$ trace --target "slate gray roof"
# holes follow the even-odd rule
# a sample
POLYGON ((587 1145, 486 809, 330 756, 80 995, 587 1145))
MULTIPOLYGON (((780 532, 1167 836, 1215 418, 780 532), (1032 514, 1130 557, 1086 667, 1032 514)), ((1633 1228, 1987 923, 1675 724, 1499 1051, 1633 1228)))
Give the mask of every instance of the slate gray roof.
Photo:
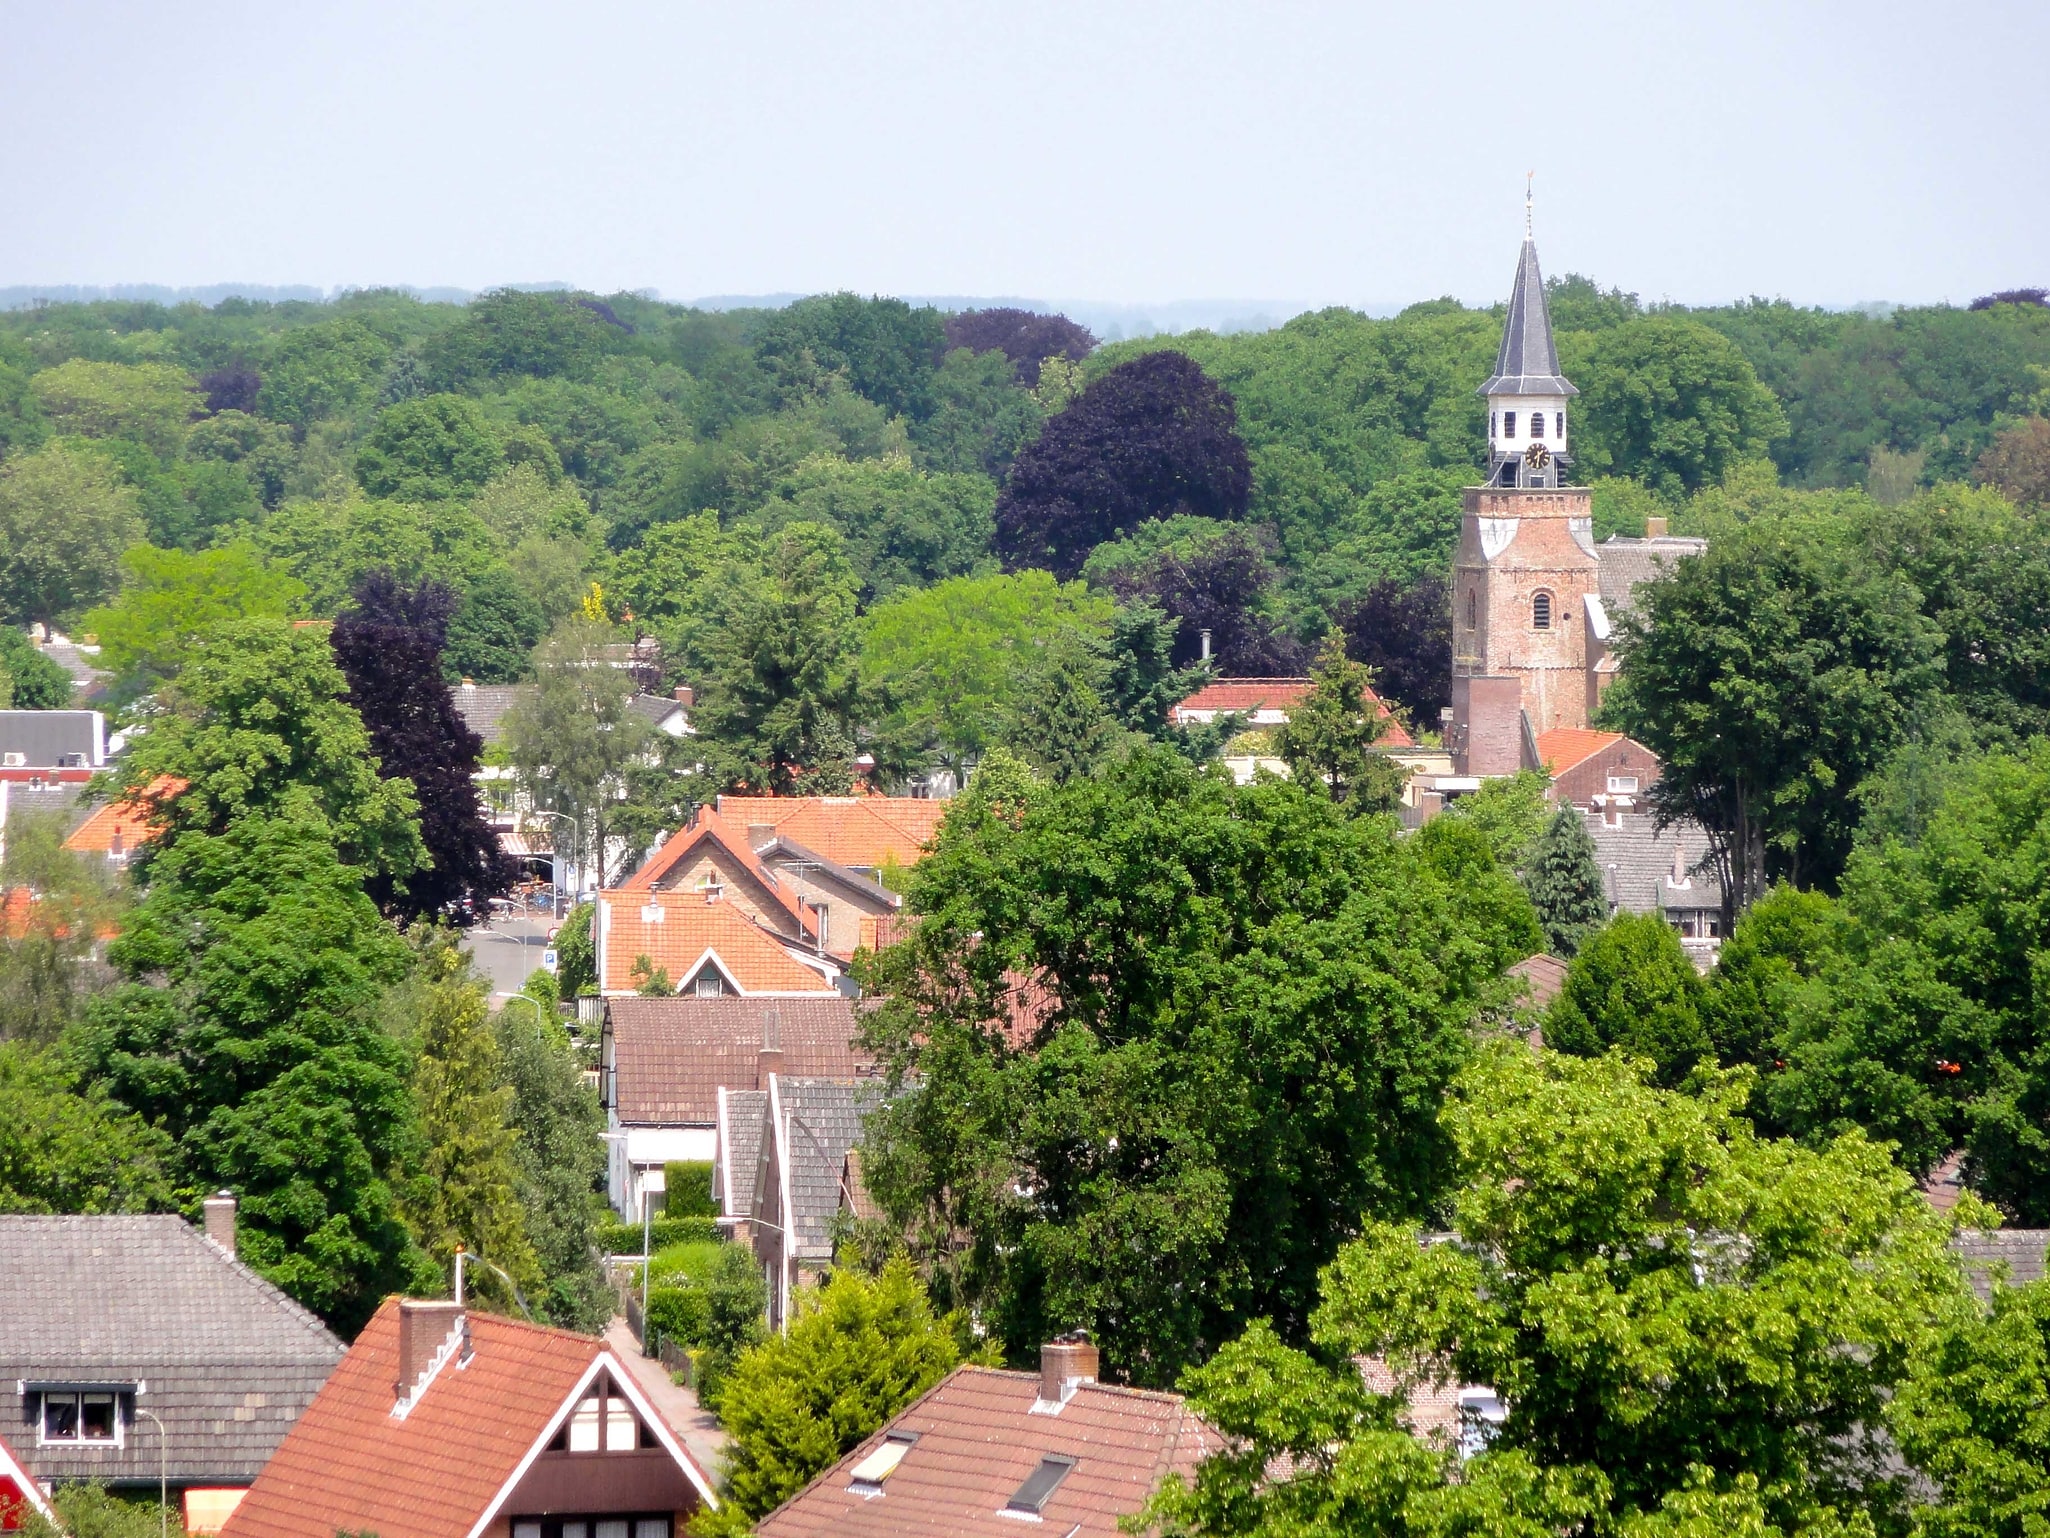
POLYGON ((1655 578, 1680 559, 1706 550, 1706 539, 1682 536, 1635 537, 1613 536, 1597 545, 1599 590, 1604 607, 1613 622, 1632 610, 1636 587, 1655 578))
POLYGON ((62 666, 71 677, 74 689, 86 697, 97 693, 104 682, 112 676, 110 672, 97 666, 98 648, 88 654, 74 641, 53 638, 38 648, 44 656, 62 666))
POLYGON ((731 1217, 749 1217, 755 1212, 761 1157, 761 1146, 768 1101, 767 1091, 729 1090, 725 1096, 726 1120, 717 1154, 722 1214, 731 1217))
POLYGON ((39 1395, 16 1384, 75 1382, 144 1383, 136 1402, 163 1420, 172 1483, 247 1483, 255 1476, 344 1355, 344 1346, 319 1320, 176 1216, 0 1216, 0 1396, 0 1422, 7 1439, 38 1480, 83 1478, 155 1484, 160 1470, 155 1426, 137 1416, 119 1447, 38 1446, 39 1395))
POLYGON ((529 684, 499 685, 482 685, 464 682, 451 690, 458 713, 468 727, 482 738, 487 748, 500 742, 505 734, 504 718, 516 703, 532 694, 536 686, 529 684))
POLYGON ((37 785, 21 781, 9 782, 7 793, 7 814, 10 819, 26 816, 43 816, 55 814, 61 816, 68 834, 91 810, 83 805, 85 782, 48 782, 37 785))
POLYGON ((666 720, 685 709, 680 702, 670 696, 637 692, 629 698, 628 709, 641 717, 652 727, 659 729, 666 720))
POLYGON ((1484 395, 1513 394, 1572 396, 1580 393, 1560 372, 1534 240, 1527 239, 1523 244, 1506 316, 1504 333, 1493 374, 1477 393, 1484 395))
POLYGON ((2003 1229, 1999 1230, 1961 1230, 1952 1241, 1952 1248, 1963 1260, 1970 1283, 1983 1300, 1989 1299, 1995 1279, 2015 1287, 2043 1280, 2050 1270, 2046 1265, 2046 1250, 2050 1250, 2050 1229, 2003 1229))
POLYGON ((0 751, 24 754, 24 767, 45 769, 61 767, 98 768, 104 766, 104 719, 99 712, 87 710, 7 710, 0 710, 0 751))
POLYGON ((1648 811, 1623 811, 1616 826, 1610 826, 1599 812, 1583 812, 1597 851, 1596 857, 1611 902, 1625 912, 1640 914, 1669 910, 1718 910, 1722 900, 1720 881, 1712 865, 1704 864, 1710 847, 1705 829, 1691 821, 1677 823, 1663 830, 1655 830, 1655 817, 1648 811), (1682 885, 1672 881, 1676 846, 1680 852, 1686 874, 1682 885))
POLYGON ((785 1139, 783 1156, 789 1161, 790 1228, 799 1258, 831 1257, 829 1227, 840 1206, 840 1184, 848 1151, 860 1143, 866 1117, 885 1098, 881 1082, 840 1082, 816 1079, 778 1079, 778 1085, 786 1126, 774 1130, 785 1139))
POLYGON ((776 836, 754 850, 755 855, 766 865, 801 867, 813 875, 831 880, 845 889, 879 904, 895 908, 901 905, 901 898, 871 878, 850 867, 830 859, 787 837, 776 836))

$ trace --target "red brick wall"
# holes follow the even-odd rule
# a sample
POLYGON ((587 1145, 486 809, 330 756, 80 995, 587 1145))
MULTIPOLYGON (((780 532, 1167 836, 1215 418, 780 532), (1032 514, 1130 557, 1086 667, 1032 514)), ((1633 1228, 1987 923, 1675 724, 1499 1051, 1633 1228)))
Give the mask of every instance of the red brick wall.
POLYGON ((1659 779, 1660 763, 1649 750, 1628 737, 1559 775, 1555 781, 1551 793, 1554 800, 1586 808, 1592 806, 1592 797, 1608 795, 1607 781, 1610 775, 1635 776, 1639 782, 1635 795, 1641 807, 1645 793, 1659 779))

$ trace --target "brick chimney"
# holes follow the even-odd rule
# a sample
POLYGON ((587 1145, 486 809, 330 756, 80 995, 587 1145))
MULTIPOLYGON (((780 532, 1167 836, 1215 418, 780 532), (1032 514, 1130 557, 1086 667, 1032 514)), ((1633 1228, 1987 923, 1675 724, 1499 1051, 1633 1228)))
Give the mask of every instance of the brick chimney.
POLYGON ((758 1053, 757 1090, 767 1090, 770 1075, 783 1072, 783 1055, 780 1039, 780 1010, 772 1006, 764 1011, 762 1023, 762 1041, 758 1053))
POLYGON ((694 689, 690 686, 676 686, 673 691, 673 697, 676 703, 689 707, 694 706, 694 689))
POLYGON ((1042 1405, 1056 1407, 1065 1404, 1080 1383, 1095 1383, 1099 1365, 1099 1351, 1083 1331, 1076 1331, 1042 1346, 1039 1400, 1042 1405))
POLYGON ((401 1404, 410 1404, 421 1385, 421 1380, 462 1329, 465 1319, 464 1307, 452 1301, 402 1299, 399 1305, 400 1329, 398 1372, 395 1392, 401 1404))
POLYGON ((1645 538, 1663 538, 1668 537, 1668 518, 1662 515, 1648 515, 1645 521, 1645 538))
POLYGON ((232 1192, 224 1189, 205 1199, 203 1206, 203 1229, 205 1236, 231 1256, 236 1255, 237 1229, 237 1201, 232 1192))

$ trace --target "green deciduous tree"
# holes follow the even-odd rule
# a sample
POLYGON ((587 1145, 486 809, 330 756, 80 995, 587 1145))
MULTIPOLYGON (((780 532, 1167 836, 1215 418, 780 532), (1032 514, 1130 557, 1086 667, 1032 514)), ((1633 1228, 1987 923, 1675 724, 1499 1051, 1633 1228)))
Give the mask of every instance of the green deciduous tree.
POLYGON ((847 558, 860 579, 863 602, 995 565, 989 552, 996 485, 978 473, 926 475, 904 455, 852 462, 829 455, 812 456, 794 468, 755 515, 765 526, 776 527, 787 521, 806 521, 837 528, 845 538, 847 558))
POLYGON ((614 1303, 596 1259, 593 1195, 602 1180, 604 1163, 604 1117, 595 1091, 583 1083, 581 1069, 565 1030, 552 1011, 534 1007, 532 981, 525 993, 501 1008, 496 1018, 504 1084, 512 1091, 506 1119, 518 1136, 511 1151, 526 1232, 542 1274, 540 1289, 528 1296, 538 1315, 559 1326, 591 1332, 602 1330, 614 1303))
POLYGON ((720 1391, 718 1412, 733 1440, 725 1471, 726 1505, 699 1518, 692 1531, 707 1535, 744 1532, 960 1363, 965 1320, 936 1316, 910 1264, 898 1258, 873 1279, 848 1266, 837 1269, 823 1287, 805 1297, 787 1332, 744 1351, 720 1391))
POLYGON ((1711 1048, 1700 1018, 1703 983, 1680 944, 1676 931, 1657 914, 1620 914, 1581 945, 1545 1023, 1545 1042, 1554 1049, 1582 1056, 1597 1056, 1614 1048, 1655 1062, 1657 1083, 1670 1087, 1680 1082, 1711 1048))
POLYGON ((1002 1339, 1033 1344, 1078 1325, 1098 1332, 1111 1374, 1162 1385, 1252 1318, 1271 1314, 1299 1338, 1313 1300, 1316 1272, 1364 1212, 1422 1212, 1437 1192, 1446 1150, 1434 1127, 1439 1093, 1468 1051, 1467 1025, 1536 929, 1511 883, 1520 931, 1504 941, 1498 871, 1484 893, 1458 886, 1385 819, 1349 819, 1320 794, 1274 780, 1242 788, 1157 750, 1143 750, 1087 779, 1035 787, 1012 760, 993 757, 956 802, 913 882, 914 936, 878 957, 872 982, 887 999, 866 1027, 908 1093, 875 1113, 866 1168, 883 1206, 918 1237, 920 1255, 949 1304, 976 1304, 1002 1339))
POLYGON ((68 670, 36 648, 25 631, 9 625, 0 625, 0 672, 4 674, 11 689, 13 709, 53 709, 65 707, 73 696, 73 681, 68 670))
POLYGON ((181 445, 189 422, 200 406, 196 384, 184 370, 167 363, 125 364, 74 359, 33 375, 32 383, 43 415, 60 431, 101 438, 129 438, 143 443, 161 457, 169 458, 181 445))
POLYGON ((504 440, 473 400, 441 393, 402 402, 383 411, 357 459, 356 474, 368 495, 423 502, 470 496, 493 479, 506 465, 504 440))
POLYGON ((91 449, 67 443, 55 443, 0 464, 0 615, 8 624, 52 623, 103 600, 118 587, 120 554, 141 539, 143 532, 135 491, 123 484, 111 462, 91 449))
POLYGON ((239 1250, 245 1260, 346 1333, 361 1325, 385 1295, 410 1281, 416 1264, 394 1189, 416 1144, 403 1049, 380 1029, 375 1014, 381 990, 406 970, 406 949, 362 891, 362 870, 339 862, 323 819, 294 822, 253 809, 238 815, 221 835, 191 828, 155 855, 148 894, 108 953, 128 982, 96 1001, 79 1047, 91 1075, 115 1097, 176 1139, 179 1186, 234 1189, 242 1201, 239 1250))
POLYGON ((1581 348, 1568 339, 1562 360, 1581 391, 1573 424, 1573 452, 1586 472, 1633 476, 1664 495, 1689 492, 1720 481, 1728 470, 1743 461, 1760 458, 1787 429, 1786 415, 1736 345, 1692 319, 1647 315, 1597 333, 1581 348))
POLYGON ((98 636, 102 664, 123 677, 125 687, 140 692, 174 677, 193 643, 217 625, 230 620, 288 617, 298 612, 306 596, 306 586, 286 572, 270 567, 251 546, 238 544, 198 553, 136 545, 121 558, 126 581, 114 603, 91 611, 81 620, 81 628, 98 636))
POLYGON ((1390 812, 1399 804, 1407 770, 1376 748, 1387 732, 1387 720, 1372 689, 1373 670, 1346 657, 1343 637, 1335 631, 1326 637, 1311 671, 1311 689, 1292 706, 1289 718, 1276 735, 1276 746, 1296 782, 1320 789, 1355 815, 1390 812))
POLYGON ((1725 927, 1782 872, 1799 884, 1833 883, 1849 853, 1857 818, 1856 789, 1927 716, 1941 681, 1940 637, 1922 613, 1914 586, 1861 560, 1832 521, 1773 517, 1720 534, 1704 554, 1680 561, 1666 576, 1638 588, 1634 612, 1621 623, 1622 677, 1604 700, 1605 718, 1658 753, 1665 767, 1651 795, 1662 814, 1697 818, 1709 832, 1726 895, 1725 927))
POLYGON ((1608 920, 1609 905, 1593 839, 1579 810, 1570 804, 1562 805, 1530 852, 1523 879, 1554 954, 1571 958, 1583 942, 1608 920))
POLYGON ((1170 1486, 1158 1509, 1168 1532, 1265 1535, 1370 1531, 1403 1534, 1673 1533, 1862 1533, 1900 1508, 1900 1475, 1878 1430, 1886 1402, 1930 1328, 1970 1307, 1943 1222, 1879 1148, 1854 1136, 1813 1151, 1758 1138, 1736 1114, 1748 1091, 1744 1075, 1713 1076, 1695 1096, 1654 1090, 1621 1058, 1538 1057, 1505 1042, 1464 1075, 1443 1114, 1458 1155, 1450 1242, 1425 1242, 1418 1226, 1371 1222, 1326 1271, 1312 1331, 1321 1362, 1256 1329, 1184 1380, 1198 1407, 1233 1442, 1202 1468, 1193 1490, 1170 1486), (1354 1357, 1382 1356, 1401 1387, 1443 1380, 1492 1387, 1508 1412, 1490 1446, 1463 1465, 1394 1426, 1395 1404, 1365 1391, 1354 1357))
POLYGON ((58 1049, 40 1049, 21 1042, 0 1042, 0 1212, 88 1213, 163 1210, 174 1204, 174 1151, 169 1138, 110 1097, 105 1085, 82 1082, 77 1068, 58 1049))
POLYGON ((187 788, 168 804, 169 843, 189 833, 224 834, 245 818, 274 816, 317 825, 345 859, 374 872, 403 878, 423 860, 413 789, 407 780, 381 780, 363 721, 345 700, 346 685, 322 628, 300 628, 283 619, 250 619, 220 623, 189 652, 186 666, 164 696, 166 707, 124 765, 128 785, 141 789, 163 774, 186 781, 187 788))

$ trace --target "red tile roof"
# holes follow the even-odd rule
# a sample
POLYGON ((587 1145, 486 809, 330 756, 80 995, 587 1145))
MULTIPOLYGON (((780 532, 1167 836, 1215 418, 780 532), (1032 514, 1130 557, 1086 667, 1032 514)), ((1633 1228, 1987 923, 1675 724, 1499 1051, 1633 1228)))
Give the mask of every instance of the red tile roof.
POLYGON ((65 839, 63 848, 78 853, 107 854, 116 850, 131 851, 154 840, 161 833, 163 805, 187 788, 186 780, 162 774, 144 788, 102 805, 65 839))
MULTIPOLYGON (((637 1398, 631 1376, 598 1339, 481 1313, 468 1315, 473 1354, 467 1364, 446 1363, 403 1419, 393 1416, 399 1357, 399 1301, 387 1299, 256 1480, 223 1530, 224 1538, 331 1538, 338 1532, 373 1531, 381 1538, 456 1538, 474 1532, 602 1363, 626 1398, 637 1398)), ((645 1397, 636 1406, 703 1492, 710 1487, 645 1397)))
POLYGON ((1568 969, 1564 962, 1547 953, 1539 953, 1516 963, 1507 969, 1509 975, 1520 980, 1522 999, 1530 1006, 1541 1009, 1548 1007, 1562 990, 1568 969))
POLYGON ((950 803, 943 800, 873 796, 772 798, 722 795, 717 800, 718 810, 735 828, 767 827, 839 864, 872 870, 892 859, 904 867, 918 862, 950 803))
POLYGON ((1040 1383, 1037 1375, 963 1366, 756 1526, 760 1538, 809 1538, 813 1535, 983 1534, 993 1538, 1017 1538, 1019 1519, 997 1515, 1024 1481, 1049 1454, 1075 1459, 1073 1468, 1046 1501, 1035 1529, 1064 1538, 1118 1538, 1118 1518, 1138 1511, 1169 1473, 1191 1478, 1200 1459, 1221 1447, 1221 1440, 1175 1395, 1082 1383, 1057 1414, 1032 1414, 1040 1383), (917 1433, 917 1439, 873 1497, 850 1491, 850 1471, 882 1444, 888 1431, 917 1433))
POLYGON ((728 980, 742 994, 837 994, 835 986, 820 971, 794 959, 789 948, 728 901, 708 901, 699 893, 632 891, 601 892, 600 991, 609 994, 629 994, 639 989, 632 967, 640 955, 666 970, 673 985, 680 987, 694 974, 708 951, 715 954, 728 980), (660 908, 662 917, 651 923, 642 913, 648 907, 660 908))
POLYGON ((700 806, 691 826, 670 837, 641 868, 623 882, 618 891, 643 892, 655 889, 666 875, 678 868, 692 853, 713 843, 763 888, 777 913, 788 920, 792 933, 816 936, 816 915, 804 912, 790 891, 759 861, 744 836, 711 806, 700 806))
POLYGON ((857 1004, 837 994, 796 999, 620 997, 608 1006, 615 1057, 615 1094, 620 1122, 641 1125, 713 1125, 716 1120, 719 1088, 757 1090, 761 1050, 772 1034, 781 1054, 780 1072, 791 1078, 851 1079, 874 1072, 874 1059, 852 1045, 857 1028, 857 1004))
POLYGON ((1622 741, 1625 734, 1588 729, 1556 728, 1537 735, 1538 760, 1556 777, 1622 741))
MULTIPOLYGON (((1180 724, 1198 713, 1250 712, 1267 709, 1285 713, 1311 689, 1309 678, 1216 678, 1174 707, 1172 717, 1180 724)), ((1406 748, 1415 746, 1414 739, 1394 716, 1388 705, 1369 689, 1367 696, 1377 707, 1381 718, 1388 723, 1380 741, 1388 747, 1406 748)))

